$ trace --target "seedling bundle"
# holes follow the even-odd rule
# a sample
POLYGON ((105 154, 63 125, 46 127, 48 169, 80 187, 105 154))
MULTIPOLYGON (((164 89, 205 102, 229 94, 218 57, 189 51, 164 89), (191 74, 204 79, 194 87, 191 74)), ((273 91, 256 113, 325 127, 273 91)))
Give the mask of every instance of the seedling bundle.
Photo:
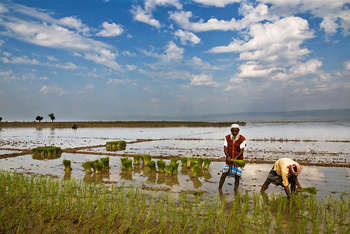
POLYGON ((125 150, 126 148, 126 142, 124 141, 110 141, 112 142, 107 142, 106 145, 106 150, 109 151, 116 151, 125 150))
POLYGON ((32 150, 32 155, 33 159, 41 160, 48 159, 56 159, 60 157, 61 157, 62 151, 60 147, 50 146, 45 146, 41 147, 37 147, 33 149, 32 150))
POLYGON ((109 170, 109 158, 107 157, 97 160, 93 161, 87 161, 82 164, 83 168, 84 168, 85 172, 89 174, 92 173, 92 169, 96 174, 103 173, 101 172, 105 171, 109 170))
POLYGON ((71 172, 72 170, 71 165, 71 161, 69 160, 63 160, 63 164, 65 168, 65 170, 64 168, 65 172, 71 172))

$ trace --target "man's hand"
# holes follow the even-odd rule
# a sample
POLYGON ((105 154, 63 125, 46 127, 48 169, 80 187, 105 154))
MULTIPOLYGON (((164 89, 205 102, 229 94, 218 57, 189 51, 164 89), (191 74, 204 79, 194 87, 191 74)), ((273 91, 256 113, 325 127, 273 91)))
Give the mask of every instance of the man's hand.
POLYGON ((289 186, 284 186, 284 189, 288 199, 290 199, 291 192, 290 191, 289 186))

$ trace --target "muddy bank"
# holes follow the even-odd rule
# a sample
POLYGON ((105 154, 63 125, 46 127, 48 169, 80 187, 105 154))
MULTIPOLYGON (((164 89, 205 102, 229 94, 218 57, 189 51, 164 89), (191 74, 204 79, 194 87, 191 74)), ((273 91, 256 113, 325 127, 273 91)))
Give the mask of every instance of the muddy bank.
POLYGON ((0 128, 72 128, 74 124, 76 128, 107 128, 111 127, 120 128, 151 128, 174 127, 229 127, 232 123, 236 123, 242 126, 246 126, 246 122, 241 121, 227 122, 201 122, 179 121, 107 121, 95 121, 89 121, 87 122, 33 122, 0 122, 0 128))

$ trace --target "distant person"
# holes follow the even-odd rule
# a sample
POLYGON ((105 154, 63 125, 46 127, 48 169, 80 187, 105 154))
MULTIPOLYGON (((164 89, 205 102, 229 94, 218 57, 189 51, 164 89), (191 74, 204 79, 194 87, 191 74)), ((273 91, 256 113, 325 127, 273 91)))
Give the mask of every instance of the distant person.
POLYGON ((296 187, 301 190, 301 188, 300 184, 298 180, 298 176, 301 172, 301 167, 298 163, 293 160, 289 158, 280 158, 275 162, 273 167, 270 171, 266 180, 262 186, 261 189, 261 194, 264 195, 264 193, 267 189, 270 183, 271 183, 277 186, 281 186, 284 187, 285 192, 288 198, 290 198, 291 194, 296 192, 296 187), (291 188, 289 190, 289 184, 291 188))
POLYGON ((219 190, 221 193, 224 182, 227 176, 235 177, 234 191, 236 194, 238 190, 240 177, 242 172, 239 168, 239 165, 233 163, 232 160, 236 159, 237 160, 243 160, 244 158, 243 154, 246 146, 246 138, 239 134, 240 130, 240 126, 237 124, 232 124, 230 129, 231 133, 225 136, 224 147, 224 152, 226 156, 226 164, 222 170, 222 174, 219 183, 219 190))

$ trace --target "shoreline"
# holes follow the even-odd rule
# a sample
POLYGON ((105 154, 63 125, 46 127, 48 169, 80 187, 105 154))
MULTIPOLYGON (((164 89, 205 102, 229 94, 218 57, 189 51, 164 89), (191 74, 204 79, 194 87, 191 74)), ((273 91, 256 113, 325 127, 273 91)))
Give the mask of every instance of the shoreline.
POLYGON ((234 123, 241 126, 245 126, 251 124, 280 124, 303 123, 334 123, 340 121, 332 120, 302 120, 298 121, 290 120, 267 121, 261 120, 263 121, 222 121, 218 122, 194 121, 83 121, 41 122, 28 122, 24 121, 22 122, 16 121, 4 122, 0 122, 0 128, 66 128, 71 128, 75 125, 76 128, 108 128, 112 127, 117 128, 155 128, 178 127, 227 127, 234 123))

